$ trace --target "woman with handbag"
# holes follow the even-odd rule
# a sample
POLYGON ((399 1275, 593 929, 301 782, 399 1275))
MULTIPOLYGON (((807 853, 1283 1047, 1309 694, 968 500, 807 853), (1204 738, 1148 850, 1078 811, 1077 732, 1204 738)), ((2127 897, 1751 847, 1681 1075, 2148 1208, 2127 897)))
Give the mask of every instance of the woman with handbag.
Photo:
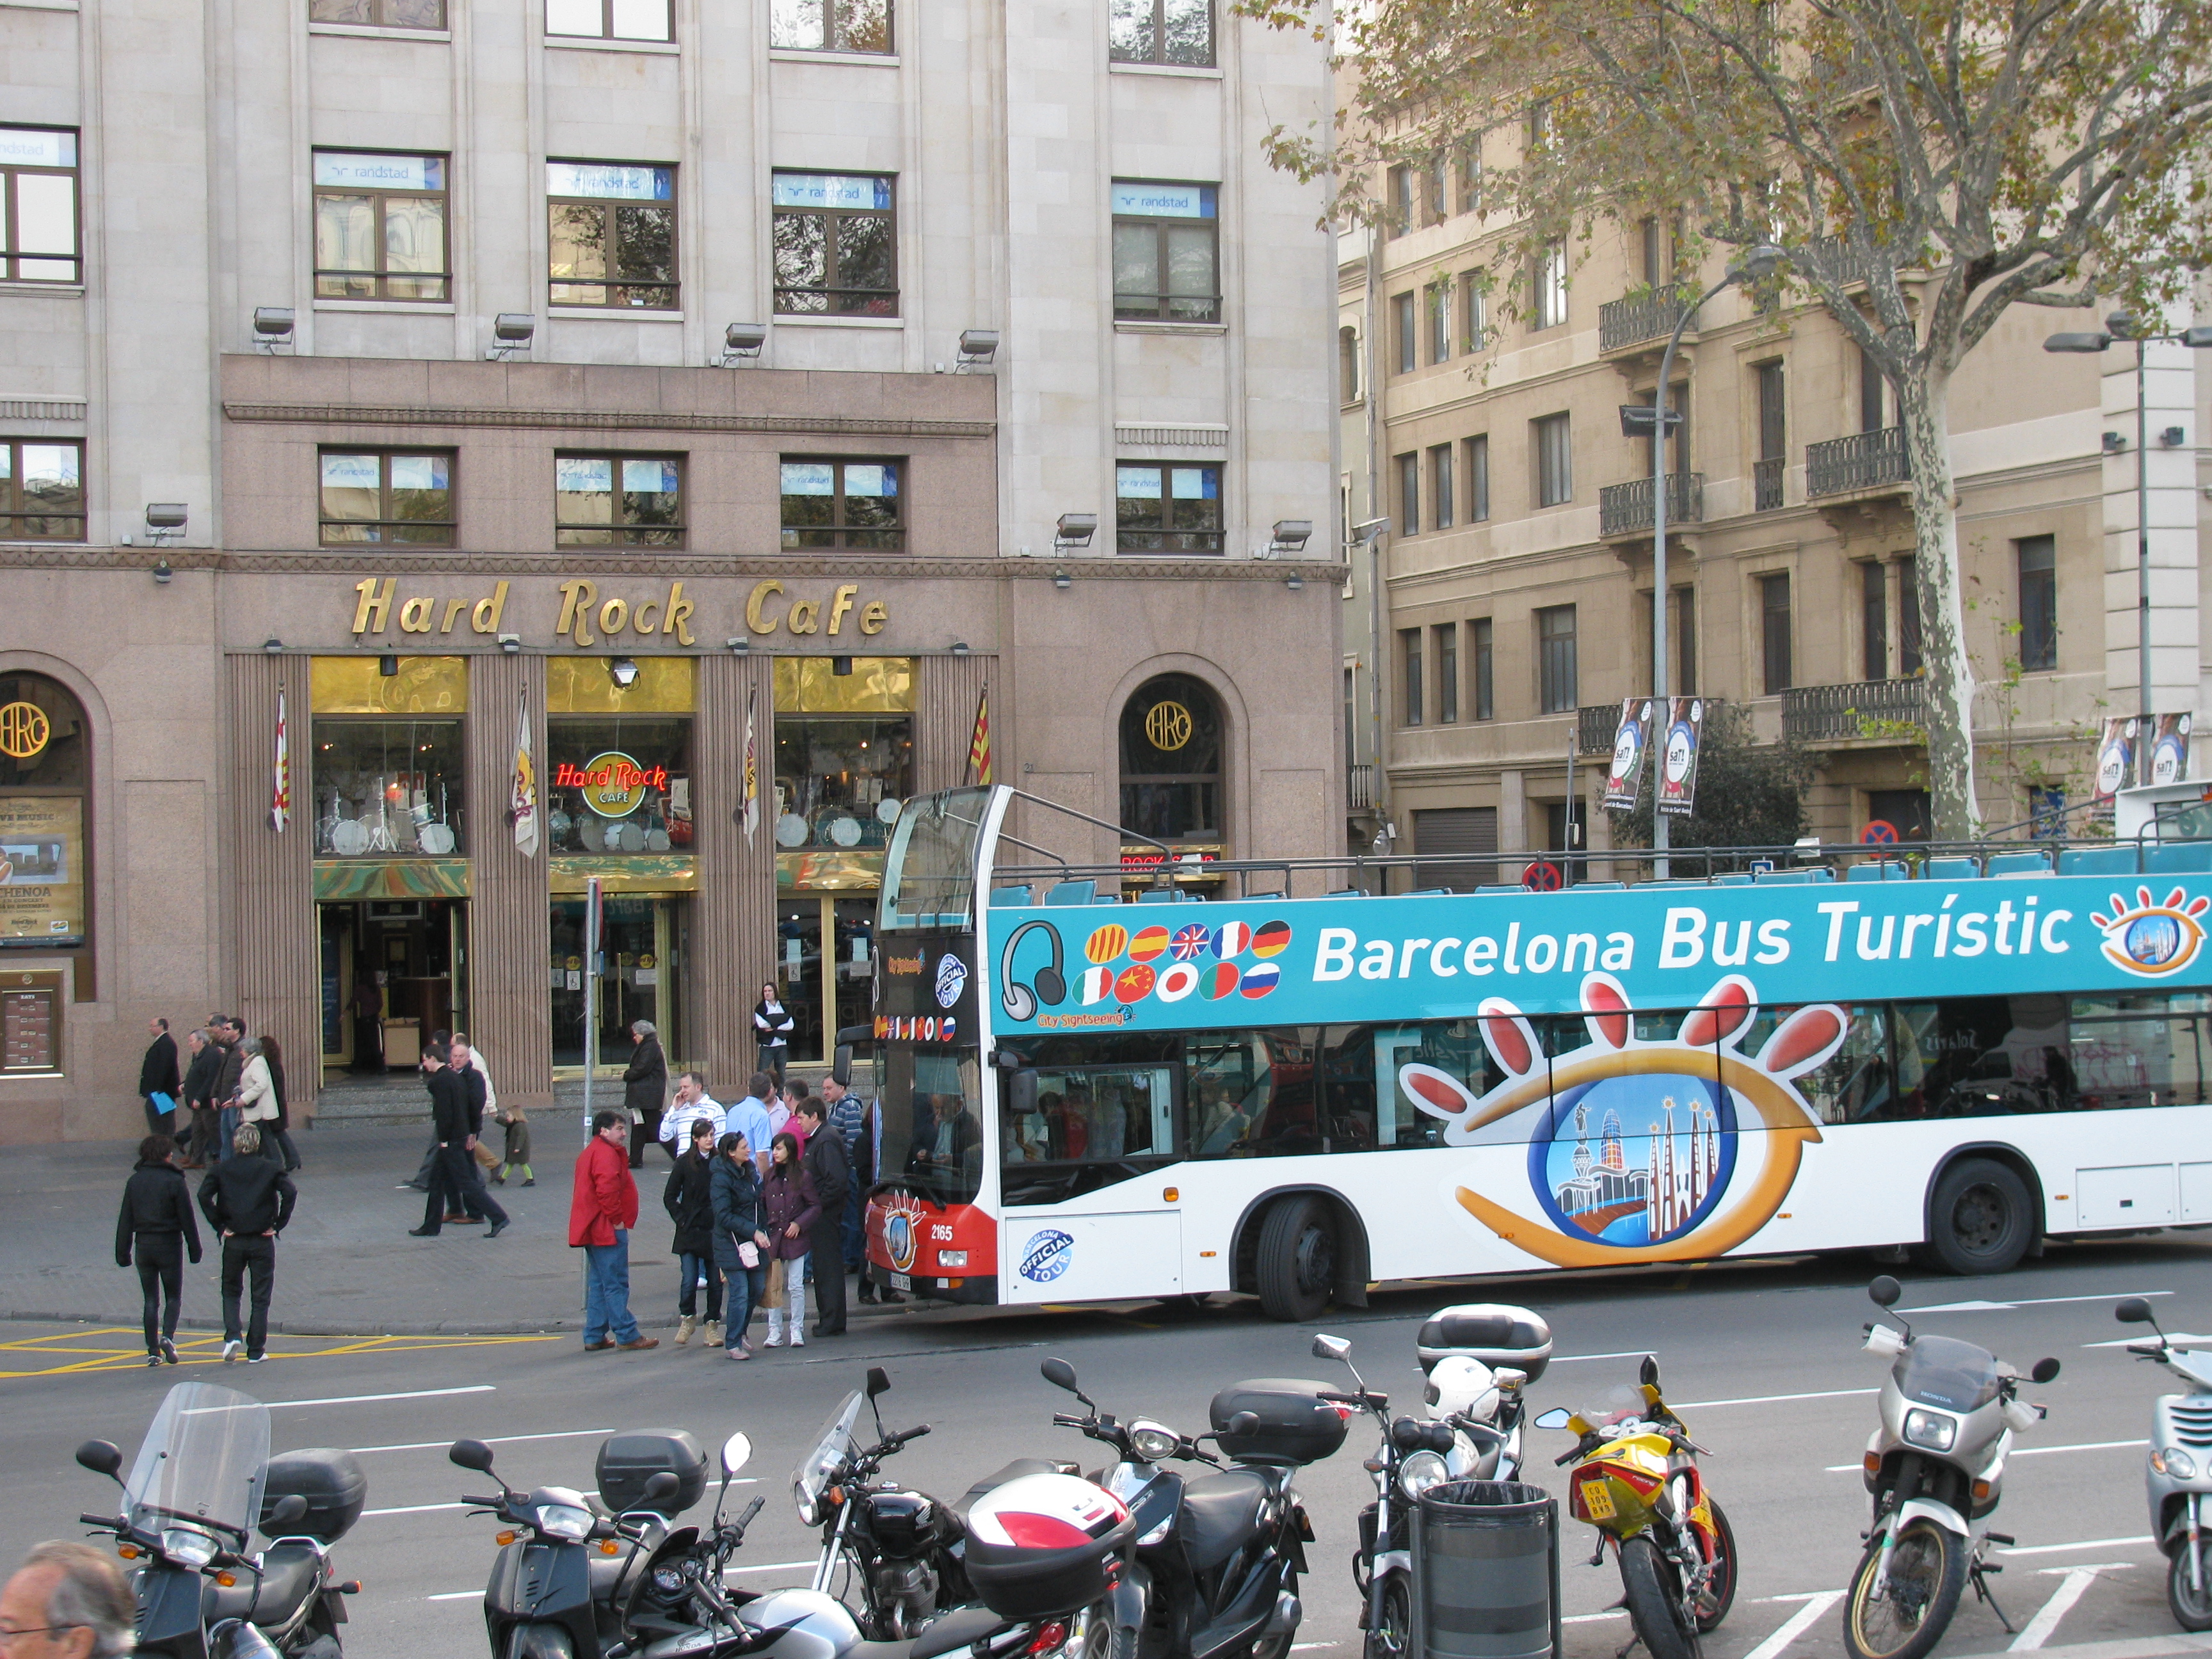
POLYGON ((711 1341, 719 1333, 722 1316, 723 1280, 714 1248, 711 1188, 714 1161, 714 1126, 711 1120, 702 1118, 691 1121, 689 1144, 671 1170, 664 1191, 664 1205, 676 1228, 671 1250, 678 1257, 679 1286, 678 1303, 679 1325, 673 1346, 686 1346, 699 1326, 696 1291, 702 1281, 707 1290, 704 1322, 711 1341))
POLYGON ((763 1185, 763 1206, 773 1257, 766 1299, 769 1322, 768 1347, 785 1346, 787 1328, 790 1346, 804 1346, 804 1296, 811 1230, 821 1210, 812 1180, 799 1161, 799 1142, 788 1130, 776 1133, 772 1140, 772 1160, 763 1185))
POLYGON ((709 1181, 714 1257, 729 1287, 724 1340, 728 1358, 748 1361, 753 1353, 744 1334, 754 1307, 763 1304, 768 1280, 770 1240, 761 1204, 761 1181, 750 1147, 743 1133, 727 1133, 721 1137, 709 1181))

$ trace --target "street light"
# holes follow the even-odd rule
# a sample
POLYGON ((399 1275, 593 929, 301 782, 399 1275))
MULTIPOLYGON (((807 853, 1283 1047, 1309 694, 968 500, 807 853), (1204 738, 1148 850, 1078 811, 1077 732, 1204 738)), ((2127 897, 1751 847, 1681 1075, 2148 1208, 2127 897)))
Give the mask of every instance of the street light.
MULTIPOLYGON (((1678 316, 1661 361, 1652 414, 1654 604, 1653 608, 1653 697, 1655 725, 1663 731, 1669 708, 1667 660, 1668 597, 1666 539, 1667 435, 1669 429, 1667 403, 1672 367, 1684 331, 1703 305, 1729 286, 1765 282, 1786 257, 1781 248, 1762 242, 1746 248, 1740 261, 1695 301, 1684 307, 1678 316)), ((1658 802, 1658 778, 1655 773, 1652 842, 1655 878, 1666 879, 1669 875, 1670 825, 1658 802)))
MULTIPOLYGON (((2119 310, 2107 316, 2105 331, 2062 331, 2045 337, 2045 351, 2064 354, 2101 354, 2116 340, 2131 340, 2136 343, 2136 464, 2139 713, 2146 741, 2153 714, 2151 646, 2150 571, 2146 450, 2148 435, 2145 357, 2148 343, 2169 342, 2199 349, 2212 347, 2212 327, 2195 326, 2170 333, 2142 332, 2136 317, 2119 310)), ((2106 433, 2106 453, 2115 452, 2117 434, 2106 433)))

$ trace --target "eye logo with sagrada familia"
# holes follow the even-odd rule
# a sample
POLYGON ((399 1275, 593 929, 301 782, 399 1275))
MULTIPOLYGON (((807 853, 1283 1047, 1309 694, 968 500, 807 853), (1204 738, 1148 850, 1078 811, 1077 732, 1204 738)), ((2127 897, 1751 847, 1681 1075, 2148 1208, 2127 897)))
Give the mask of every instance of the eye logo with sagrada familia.
POLYGON ((1503 1080, 1480 1096, 1451 1073, 1420 1062, 1401 1066, 1399 1085, 1421 1112, 1444 1121, 1446 1146, 1526 1144, 1530 1215, 1460 1184, 1453 1194, 1462 1209, 1506 1243, 1559 1267, 1595 1267, 1711 1257, 1740 1246, 1776 1215, 1796 1177, 1805 1145, 1821 1139, 1817 1118, 1793 1080, 1826 1061, 1843 1042, 1846 1019, 1832 1004, 1801 1007, 1785 1018, 1753 1054, 1743 1047, 1757 1023, 1757 993, 1748 978, 1730 975, 1716 984, 1671 1036, 1640 1037, 1626 990, 1607 974, 1591 973, 1581 988, 1589 1042, 1547 1059, 1527 1017, 1502 998, 1484 1000, 1477 1024, 1503 1080))

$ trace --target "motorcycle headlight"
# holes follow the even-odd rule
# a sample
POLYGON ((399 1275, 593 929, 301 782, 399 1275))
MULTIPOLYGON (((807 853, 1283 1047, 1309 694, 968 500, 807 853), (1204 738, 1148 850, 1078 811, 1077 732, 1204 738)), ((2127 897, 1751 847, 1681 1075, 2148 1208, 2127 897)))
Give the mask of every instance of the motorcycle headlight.
POLYGON ((196 1568, 204 1567, 214 1559, 218 1548, 216 1541, 208 1534, 188 1528, 171 1528, 161 1532, 160 1547, 162 1553, 175 1561, 196 1568))
POLYGON ((1172 1455, 1180 1444, 1178 1437, 1173 1431, 1157 1425, 1139 1424, 1131 1431, 1131 1445, 1136 1455, 1147 1462, 1158 1462, 1172 1455))
POLYGON ((540 1531, 553 1536, 573 1541, 580 1541, 587 1537, 592 1528, 593 1516, 585 1509, 562 1504, 546 1504, 538 1510, 538 1527, 540 1531))
POLYGON ((2169 1477, 2182 1480, 2193 1480, 2197 1474, 2197 1467, 2193 1459, 2186 1452, 2176 1448, 2166 1448, 2154 1452, 2151 1458, 2152 1467, 2160 1473, 2169 1477))
POLYGON ((1950 1450, 1957 1433, 1957 1420, 1944 1413, 1917 1408, 1908 1412, 1905 1420, 1903 1437, 1908 1443, 1940 1452, 1950 1450))
POLYGON ((1423 1492, 1447 1480, 1449 1474, 1443 1457, 1433 1451, 1425 1450, 1408 1455, 1400 1465, 1399 1486, 1405 1498, 1417 1500, 1423 1492))

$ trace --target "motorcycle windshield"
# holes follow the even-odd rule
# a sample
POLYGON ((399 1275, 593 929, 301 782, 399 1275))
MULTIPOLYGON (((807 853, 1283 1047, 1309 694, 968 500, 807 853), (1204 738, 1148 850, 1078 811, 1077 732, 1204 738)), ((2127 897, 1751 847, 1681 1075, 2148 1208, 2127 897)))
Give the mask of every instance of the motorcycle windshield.
POLYGON ((1906 1401, 1961 1413, 1978 1409, 1996 1397, 2001 1382, 1997 1361, 1993 1354, 1971 1343, 1943 1336, 1924 1335, 1916 1338, 1893 1364, 1893 1379, 1906 1401))
POLYGON ((830 1417, 811 1449, 796 1468, 793 1476, 793 1493, 802 1520, 811 1525, 818 1516, 820 1500, 836 1469, 858 1450, 852 1431, 865 1396, 856 1390, 848 1395, 830 1417))
POLYGON ((1614 1386, 1597 1400, 1581 1407, 1577 1413, 1600 1432, 1620 1433, 1648 1419, 1650 1407, 1641 1389, 1630 1383, 1614 1386))
POLYGON ((226 1530, 240 1544, 258 1516, 264 1472, 270 1452, 270 1424, 267 1407, 241 1393, 208 1382, 185 1382, 172 1388, 146 1433, 125 1488, 125 1516, 135 1529, 155 1533, 178 1521, 226 1530))

